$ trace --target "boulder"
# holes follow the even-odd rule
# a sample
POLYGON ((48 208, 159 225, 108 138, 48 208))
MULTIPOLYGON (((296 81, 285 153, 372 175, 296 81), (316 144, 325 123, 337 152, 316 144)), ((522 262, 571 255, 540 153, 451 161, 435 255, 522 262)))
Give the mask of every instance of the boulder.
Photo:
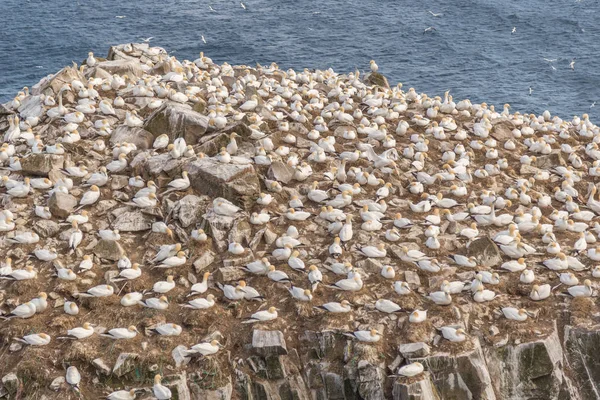
POLYGON ((145 150, 153 147, 154 135, 141 127, 129 127, 126 125, 120 125, 111 133, 110 143, 114 145, 116 144, 125 142, 135 144, 138 150, 145 150))
POLYGON ((2 383, 4 387, 8 392, 9 394, 13 394, 17 392, 19 385, 19 380, 16 374, 14 373, 10 373, 2 377, 2 383))
POLYGON ((208 199, 204 198, 194 195, 187 195, 179 200, 177 208, 177 217, 181 223, 182 227, 187 228, 193 224, 197 223, 201 216, 209 201, 208 199))
POLYGON ((59 391, 65 382, 66 380, 64 376, 59 376, 52 381, 49 387, 50 387, 50 389, 55 391, 59 391))
POLYGON ((546 169, 551 170, 549 169, 555 168, 559 166, 565 166, 567 165, 560 153, 560 150, 556 150, 556 151, 552 153, 547 155, 537 156, 535 162, 533 163, 535 167, 542 169, 546 169))
POLYGON ((484 236, 472 242, 468 247, 467 256, 473 256, 477 258, 480 262, 480 264, 486 267, 491 267, 499 265, 502 261, 502 255, 498 247, 488 236, 484 236))
POLYGON ((195 144, 199 142, 200 137, 206 133, 208 126, 208 117, 192 110, 189 106, 182 104, 169 102, 165 102, 162 106, 153 112, 147 119, 144 125, 144 129, 152 133, 155 138, 165 132, 169 137, 171 142, 182 136, 188 144, 195 144))
POLYGON ((98 257, 104 259, 114 261, 118 261, 125 253, 125 252, 119 243, 115 241, 109 240, 100 240, 93 249, 94 254, 98 257))
POLYGON ((213 263, 215 259, 215 253, 214 253, 210 250, 206 250, 194 261, 193 265, 197 274, 201 272, 213 263))
POLYGON ((252 345, 253 350, 258 354, 265 357, 271 355, 286 355, 288 352, 282 331, 267 331, 255 329, 253 332, 252 345))
POLYGON ((58 94, 63 85, 68 84, 75 80, 85 81, 84 77, 81 74, 78 69, 69 66, 60 70, 60 71, 48 78, 48 77, 43 78, 40 82, 32 87, 32 94, 37 95, 46 92, 47 89, 51 89, 54 94, 58 94))
POLYGON ((128 77, 139 77, 143 75, 143 71, 138 60, 117 59, 113 60, 102 61, 97 64, 97 68, 99 68, 111 74, 124 75, 128 75, 128 77))
POLYGON ((138 209, 134 209, 134 210, 122 212, 112 221, 111 226, 114 229, 124 232, 137 232, 151 229, 154 218, 151 216, 143 213, 138 209))
POLYGON ((18 109, 19 114, 22 120, 24 120, 30 117, 42 117, 44 114, 44 107, 43 102, 40 95, 35 95, 26 97, 21 103, 20 107, 18 109))
POLYGON ((218 277, 214 277, 219 281, 229 282, 232 281, 236 281, 244 279, 247 273, 242 269, 234 266, 230 266, 228 267, 222 267, 218 269, 218 277))
POLYGON ((295 169, 291 166, 281 161, 274 161, 269 168, 268 173, 269 178, 274 179, 282 183, 286 184, 290 182, 293 178, 295 173, 295 169))
POLYGON ((21 163, 22 171, 28 175, 47 176, 50 171, 62 169, 64 165, 64 157, 60 155, 35 153, 21 159, 21 163))
POLYGON ((33 228, 36 233, 42 238, 47 238, 55 236, 60 230, 59 225, 55 222, 51 220, 40 219, 33 224, 33 228))
POLYGON ((371 72, 365 76, 364 81, 366 84, 374 86, 378 86, 386 88, 390 88, 387 78, 385 76, 378 72, 371 72))
POLYGON ((513 137, 512 130, 516 128, 516 124, 507 118, 499 118, 491 121, 493 128, 490 134, 493 138, 501 142, 505 142, 513 137))
POLYGON ((118 357, 112 370, 113 375, 120 377, 132 371, 136 368, 136 360, 138 359, 139 355, 135 353, 121 353, 118 357))
POLYGON ((573 385, 582 399, 593 398, 599 398, 600 388, 600 356, 600 331, 594 328, 580 327, 575 327, 567 325, 564 330, 564 351, 567 363, 571 370, 570 376, 573 381, 573 385))
POLYGON ((394 382, 392 392, 393 400, 441 400, 434 385, 432 384, 430 373, 426 371, 416 377, 410 378, 405 378, 403 377, 399 378, 394 382))
POLYGON ((111 369, 105 362, 102 358, 97 358, 93 360, 92 359, 92 364, 100 374, 107 375, 111 374, 111 369))
POLYGON ((55 191, 49 199, 48 202, 48 206, 50 211, 53 216, 65 219, 66 218, 73 213, 75 208, 78 204, 77 200, 74 196, 59 191, 55 191))
POLYGON ((213 197, 222 197, 230 201, 235 204, 243 207, 252 204, 260 191, 260 183, 257 174, 252 164, 224 164, 208 158, 201 158, 190 163, 183 168, 189 172, 192 187, 199 193, 213 197))

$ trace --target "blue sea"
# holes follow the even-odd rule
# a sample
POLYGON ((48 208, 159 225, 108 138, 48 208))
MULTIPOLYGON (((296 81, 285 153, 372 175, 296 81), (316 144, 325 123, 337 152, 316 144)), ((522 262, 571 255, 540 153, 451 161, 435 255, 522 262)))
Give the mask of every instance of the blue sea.
POLYGON ((244 9, 239 0, 0 0, 0 101, 7 101, 22 88, 74 61, 81 62, 90 50, 104 56, 110 45, 153 37, 150 43, 162 47, 179 58, 195 59, 201 50, 217 62, 247 64, 276 62, 283 68, 333 68, 339 72, 368 69, 370 59, 374 59, 391 83, 401 82, 429 95, 441 95, 448 89, 455 99, 469 98, 474 102, 486 102, 500 109, 504 103, 511 103, 513 111, 540 113, 547 109, 565 118, 589 112, 593 122, 600 123, 600 3, 596 0, 462 0, 433 1, 429 0, 320 0, 243 0, 244 9), (424 33, 429 26, 436 29, 424 33))

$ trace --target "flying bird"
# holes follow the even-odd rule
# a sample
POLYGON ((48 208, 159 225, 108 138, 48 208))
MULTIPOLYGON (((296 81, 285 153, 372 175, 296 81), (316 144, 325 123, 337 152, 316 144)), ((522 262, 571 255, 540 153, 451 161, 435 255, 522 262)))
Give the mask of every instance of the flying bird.
POLYGON ((204 44, 206 44, 207 43, 204 36, 202 35, 201 34, 201 39, 204 44))
POLYGON ((147 38, 143 38, 139 39, 141 40, 145 43, 149 43, 154 37, 149 37, 147 38))
POLYGON ((516 33, 516 27, 513 27, 511 33, 512 34, 516 33))
POLYGON ((443 16, 443 13, 437 13, 437 14, 429 10, 428 11, 432 16, 437 17, 443 16))
POLYGON ((240 2, 241 7, 245 10, 246 10, 246 7, 243 2, 240 2))
POLYGON ((423 35, 424 34, 428 32, 431 32, 436 31, 436 28, 435 28, 431 26, 427 28, 423 31, 423 35))
POLYGON ((573 58, 570 63, 569 66, 572 70, 574 70, 575 60, 575 58, 573 58))

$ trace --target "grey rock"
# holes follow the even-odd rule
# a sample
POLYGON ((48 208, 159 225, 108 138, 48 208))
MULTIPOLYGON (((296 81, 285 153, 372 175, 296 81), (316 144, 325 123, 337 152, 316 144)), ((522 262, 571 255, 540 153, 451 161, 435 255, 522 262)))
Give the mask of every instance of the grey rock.
POLYGON ((136 76, 138 77, 143 75, 143 71, 138 60, 129 60, 120 59, 116 60, 112 60, 102 61, 97 64, 97 68, 99 68, 111 74, 123 75, 127 75, 130 77, 136 76))
POLYGON ((228 247, 228 236, 235 223, 235 219, 234 217, 219 215, 213 212, 212 208, 202 216, 208 224, 210 228, 210 233, 217 248, 221 252, 225 252, 228 247))
POLYGON ((73 196, 62 192, 56 191, 51 196, 48 201, 48 206, 51 214, 57 217, 65 219, 73 212, 78 203, 77 199, 73 196))
POLYGON ((233 387, 230 378, 228 382, 225 386, 215 389, 202 389, 196 384, 192 382, 190 384, 191 395, 193 400, 231 400, 233 391, 233 387))
POLYGON ((404 274, 404 279, 409 285, 411 289, 416 289, 414 288, 420 287, 421 284, 419 276, 416 272, 412 271, 405 271, 404 274))
POLYGON ((399 378, 394 382, 392 391, 393 399, 396 400, 441 400, 434 385, 433 384, 429 372, 425 371, 417 377, 411 378, 399 378))
POLYGON ((113 375, 120 377, 130 372, 136 368, 136 361, 139 355, 135 353, 121 353, 118 357, 112 370, 113 375))
POLYGON ((566 163, 560 153, 560 150, 559 150, 547 155, 537 156, 535 163, 534 161, 534 166, 541 169, 550 169, 555 168, 559 166, 566 166, 566 163))
POLYGON ((188 171, 191 179, 191 186, 199 193, 213 197, 222 197, 242 207, 252 204, 258 195, 260 188, 260 183, 253 165, 249 164, 224 164, 209 158, 202 158, 188 164, 184 169, 188 171))
POLYGON ((370 73, 369 73, 365 76, 364 81, 366 84, 376 86, 380 86, 386 88, 390 88, 388 81, 386 77, 380 73, 376 72, 372 72, 370 73))
POLYGON ((268 176, 272 179, 274 179, 282 183, 286 184, 290 182, 293 178, 295 173, 295 169, 287 164, 280 161, 274 161, 269 168, 268 172, 268 176))
POLYGON ((21 159, 21 163, 22 171, 28 175, 47 176, 51 170, 58 170, 64 167, 64 158, 62 155, 48 154, 35 153, 21 159))
POLYGON ((111 175, 111 189, 114 190, 119 190, 124 188, 128 185, 128 181, 129 177, 124 175, 111 175))
POLYGON ((36 233, 42 238, 47 238, 55 236, 60 230, 60 228, 56 222, 49 220, 40 219, 33 224, 33 228, 36 233))
POLYGON ((98 257, 104 259, 114 261, 118 261, 125 252, 124 250, 118 242, 109 240, 100 240, 93 249, 94 254, 98 257))
POLYGON ((151 133, 140 127, 130 127, 123 124, 114 129, 111 135, 110 143, 113 145, 125 142, 135 144, 138 150, 145 150, 152 147, 154 137, 151 133))
POLYGON ((59 391, 65 382, 66 380, 64 376, 59 376, 52 381, 49 387, 50 387, 50 389, 55 391, 59 391))
POLYGON ((178 211, 177 215, 182 227, 186 228, 197 222, 201 216, 209 201, 201 198, 195 195, 187 195, 178 201, 178 211))
POLYGON ((164 133, 168 134, 171 142, 179 137, 183 137, 188 144, 196 144, 199 140, 206 132, 208 125, 208 117, 205 116, 193 110, 189 106, 177 103, 165 102, 162 106, 152 113, 147 119, 144 125, 144 129, 150 132, 156 137, 164 133))
POLYGON ((51 89, 54 94, 58 94, 58 93, 64 84, 70 83, 74 80, 86 81, 81 74, 78 69, 69 66, 62 69, 51 77, 42 79, 39 83, 32 87, 32 94, 37 95, 43 93, 45 93, 47 89, 51 89))
POLYGON ((213 263, 215 259, 215 253, 214 253, 210 250, 206 250, 194 261, 193 265, 197 274, 201 272, 213 263))
POLYGON ((397 349, 401 355, 405 358, 409 359, 410 358, 421 358, 430 355, 430 347, 426 343, 420 342, 415 343, 400 344, 397 349))
POLYGON ((419 360, 430 373, 435 386, 439 392, 439 396, 443 399, 450 398, 475 398, 495 400, 496 398, 492 381, 491 375, 498 377, 504 373, 500 371, 492 372, 488 371, 488 366, 485 361, 478 339, 474 336, 472 339, 473 348, 458 354, 438 353, 419 360))
POLYGON ((15 352, 20 351, 23 347, 23 345, 21 343, 17 342, 12 342, 10 346, 9 347, 9 351, 11 352, 15 352))
POLYGON ((19 380, 16 374, 14 373, 10 373, 2 377, 2 383, 4 387, 5 387, 9 394, 15 394, 19 386, 19 380))
POLYGON ((493 128, 490 134, 493 138, 501 142, 505 142, 513 137, 512 130, 516 128, 516 125, 512 121, 507 118, 498 118, 491 121, 493 128))
POLYGON ((497 265, 502 262, 502 255, 498 247, 488 236, 484 236, 472 242, 468 247, 467 256, 474 256, 480 261, 481 265, 489 268, 497 265))
POLYGON ((92 359, 92 364, 96 369, 98 372, 104 375, 108 375, 111 373, 111 369, 105 362, 102 358, 97 358, 93 360, 92 359))
POLYGON ((152 227, 152 223, 154 222, 154 218, 148 215, 143 213, 138 209, 132 210, 121 213, 113 220, 111 224, 112 228, 124 232, 136 232, 148 230, 152 227))
POLYGON ((288 352, 282 331, 267 331, 255 329, 253 332, 252 343, 252 347, 256 353, 262 356, 275 355, 286 355, 288 352))
POLYGON ((178 368, 182 366, 186 365, 190 362, 190 358, 186 355, 187 347, 182 345, 179 345, 173 349, 171 353, 172 356, 175 362, 176 367, 178 368))
POLYGON ((234 267, 223 267, 218 269, 218 277, 215 278, 219 281, 226 281, 224 282, 236 281, 244 279, 246 274, 245 271, 240 268, 234 267))

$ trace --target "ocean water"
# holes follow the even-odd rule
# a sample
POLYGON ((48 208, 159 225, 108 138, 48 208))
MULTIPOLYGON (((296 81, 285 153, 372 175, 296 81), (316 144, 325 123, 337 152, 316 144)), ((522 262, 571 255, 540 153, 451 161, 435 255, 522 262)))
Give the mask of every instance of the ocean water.
POLYGON ((405 0, 295 0, 244 0, 245 10, 237 0, 0 0, 0 101, 7 101, 22 88, 74 61, 81 62, 90 50, 105 56, 110 45, 153 37, 150 43, 162 47, 179 58, 195 59, 201 50, 217 62, 254 64, 275 61, 283 68, 333 68, 339 72, 369 69, 369 59, 374 59, 391 83, 401 82, 429 95, 441 95, 448 89, 455 99, 469 98, 474 102, 486 101, 500 109, 504 103, 511 103, 513 111, 540 113, 547 109, 565 118, 589 112, 593 122, 600 123, 600 6, 599 0, 465 0, 461 1, 405 0), (436 28, 432 33, 422 33, 429 26, 436 28), (568 65, 575 58, 574 70, 568 65))

